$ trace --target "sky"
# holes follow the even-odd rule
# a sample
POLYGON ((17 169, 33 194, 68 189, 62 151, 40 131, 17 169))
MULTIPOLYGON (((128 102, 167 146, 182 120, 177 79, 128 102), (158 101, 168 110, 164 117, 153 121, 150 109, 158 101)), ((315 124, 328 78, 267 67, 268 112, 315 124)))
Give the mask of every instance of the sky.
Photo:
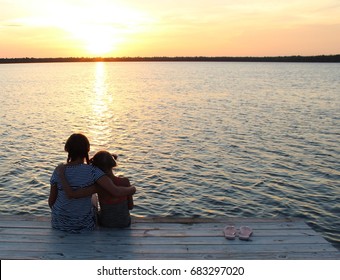
POLYGON ((272 56, 340 54, 340 0, 186 0, 90 0, 0 0, 0 58, 27 57, 87 57, 100 56, 104 57, 145 56, 272 56))

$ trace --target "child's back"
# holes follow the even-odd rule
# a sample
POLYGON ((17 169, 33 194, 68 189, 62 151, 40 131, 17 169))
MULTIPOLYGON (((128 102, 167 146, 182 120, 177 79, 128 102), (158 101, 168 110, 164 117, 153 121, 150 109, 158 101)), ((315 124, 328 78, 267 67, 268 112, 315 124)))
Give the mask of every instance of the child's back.
MULTIPOLYGON (((98 197, 100 206, 100 210, 98 213, 98 221, 100 225, 106 227, 110 227, 121 228, 130 226, 131 220, 129 209, 133 208, 132 196, 114 197, 110 193, 103 189, 98 189, 98 197)), ((122 186, 129 187, 130 183, 129 179, 121 177, 114 176, 111 169, 117 165, 111 154, 103 151, 96 154, 93 159, 93 164, 97 166, 103 170, 111 179, 116 186, 122 186)))

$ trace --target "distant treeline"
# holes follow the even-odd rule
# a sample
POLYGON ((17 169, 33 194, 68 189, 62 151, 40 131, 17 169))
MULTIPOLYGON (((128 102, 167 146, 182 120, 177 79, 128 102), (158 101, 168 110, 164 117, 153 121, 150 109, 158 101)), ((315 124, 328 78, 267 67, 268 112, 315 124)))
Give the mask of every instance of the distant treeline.
POLYGON ((340 63, 340 54, 335 55, 330 55, 308 56, 287 56, 265 57, 208 57, 204 56, 186 57, 70 57, 48 58, 36 58, 32 57, 16 58, 0 58, 0 63, 40 63, 63 62, 97 62, 101 61, 108 62, 155 62, 302 62, 313 62, 336 63, 340 63))

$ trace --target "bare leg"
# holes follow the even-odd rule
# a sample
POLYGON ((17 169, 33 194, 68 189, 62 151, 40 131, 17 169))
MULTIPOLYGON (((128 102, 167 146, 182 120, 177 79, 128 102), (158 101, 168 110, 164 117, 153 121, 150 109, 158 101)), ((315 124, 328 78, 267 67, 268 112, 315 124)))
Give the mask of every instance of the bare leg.
POLYGON ((97 212, 100 211, 100 207, 97 194, 96 193, 92 195, 91 199, 92 205, 96 208, 97 212))

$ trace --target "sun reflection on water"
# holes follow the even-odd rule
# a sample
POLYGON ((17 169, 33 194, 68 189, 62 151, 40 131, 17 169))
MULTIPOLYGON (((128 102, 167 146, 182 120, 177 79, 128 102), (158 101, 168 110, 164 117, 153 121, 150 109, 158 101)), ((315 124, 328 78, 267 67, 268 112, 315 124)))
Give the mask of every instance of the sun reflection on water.
POLYGON ((112 96, 108 90, 107 81, 107 77, 106 64, 103 62, 97 62, 94 69, 93 98, 91 102, 91 107, 92 111, 89 114, 89 130, 91 141, 92 146, 91 150, 96 151, 99 149, 107 149, 110 141, 111 135, 113 134, 112 127, 111 123, 113 119, 113 112, 110 108, 110 104, 112 103, 112 96))
POLYGON ((104 62, 97 62, 95 66, 95 73, 94 88, 93 90, 95 94, 95 99, 93 105, 93 112, 99 117, 103 117, 107 113, 108 109, 107 103, 106 102, 109 96, 107 93, 106 76, 106 71, 105 67, 106 67, 104 62))

